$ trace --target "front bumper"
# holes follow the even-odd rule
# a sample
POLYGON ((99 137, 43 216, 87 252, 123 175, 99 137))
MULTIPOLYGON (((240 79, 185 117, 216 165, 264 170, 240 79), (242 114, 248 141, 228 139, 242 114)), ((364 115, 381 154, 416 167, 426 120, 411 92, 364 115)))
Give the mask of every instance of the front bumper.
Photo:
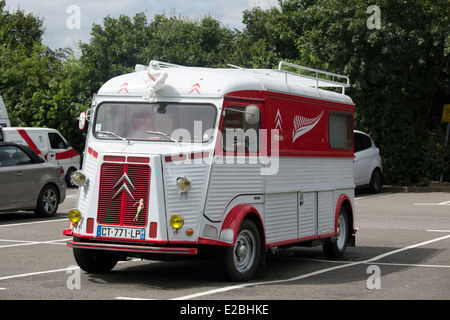
POLYGON ((106 243, 84 242, 80 242, 73 240, 68 240, 67 244, 69 247, 81 249, 102 250, 113 251, 117 252, 130 253, 143 253, 160 254, 183 255, 195 255, 199 252, 197 248, 181 247, 161 247, 138 245, 131 245, 106 243))

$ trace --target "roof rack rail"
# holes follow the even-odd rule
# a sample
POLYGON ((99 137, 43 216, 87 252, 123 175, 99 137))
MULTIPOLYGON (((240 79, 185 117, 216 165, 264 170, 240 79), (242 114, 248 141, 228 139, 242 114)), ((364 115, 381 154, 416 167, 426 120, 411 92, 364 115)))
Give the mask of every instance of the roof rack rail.
MULTIPOLYGON (((314 80, 316 90, 320 87, 338 87, 342 88, 342 94, 345 94, 345 87, 351 87, 349 77, 333 73, 311 68, 283 61, 282 60, 279 64, 278 70, 285 74, 285 83, 288 84, 288 76, 291 75, 295 77, 299 77, 314 80), (296 69, 298 72, 294 72, 286 70, 286 66, 290 69, 296 69), (282 68, 285 67, 285 69, 282 68), (337 80, 340 79, 340 81, 337 80)), ((295 80, 292 81, 295 83, 295 80)))

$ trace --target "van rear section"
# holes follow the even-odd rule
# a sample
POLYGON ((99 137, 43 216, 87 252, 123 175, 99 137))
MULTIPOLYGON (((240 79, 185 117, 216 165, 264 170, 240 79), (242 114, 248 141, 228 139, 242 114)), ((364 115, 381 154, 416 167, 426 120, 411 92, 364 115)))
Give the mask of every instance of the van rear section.
POLYGON ((276 70, 235 68, 227 69, 193 68, 152 61, 148 68, 137 65, 136 72, 111 79, 95 95, 91 109, 80 117, 81 121, 89 121, 83 167, 72 175, 72 180, 79 188, 77 204, 69 213, 71 225, 63 234, 73 237, 67 243, 80 267, 87 272, 105 272, 111 270, 119 260, 134 257, 146 259, 183 259, 206 255, 217 258, 217 268, 230 280, 243 281, 250 279, 267 253, 284 247, 322 245, 326 256, 342 257, 347 247, 355 245, 355 225, 353 159, 353 101, 344 93, 350 82, 347 77, 316 70, 316 77, 302 76, 291 71, 305 67, 283 63, 276 70), (323 89, 323 87, 340 88, 340 93, 323 89))

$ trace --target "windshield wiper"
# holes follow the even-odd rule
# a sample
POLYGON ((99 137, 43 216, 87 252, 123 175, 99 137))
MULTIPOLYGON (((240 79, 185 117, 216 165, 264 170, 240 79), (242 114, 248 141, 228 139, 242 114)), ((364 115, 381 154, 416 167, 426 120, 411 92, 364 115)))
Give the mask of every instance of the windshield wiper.
POLYGON ((124 141, 128 141, 128 140, 124 138, 113 132, 107 131, 96 131, 96 133, 98 133, 110 135, 115 137, 124 141))
POLYGON ((169 139, 174 142, 178 143, 179 141, 173 138, 169 135, 162 132, 154 131, 148 130, 150 131, 146 131, 146 133, 160 135, 165 137, 169 139))

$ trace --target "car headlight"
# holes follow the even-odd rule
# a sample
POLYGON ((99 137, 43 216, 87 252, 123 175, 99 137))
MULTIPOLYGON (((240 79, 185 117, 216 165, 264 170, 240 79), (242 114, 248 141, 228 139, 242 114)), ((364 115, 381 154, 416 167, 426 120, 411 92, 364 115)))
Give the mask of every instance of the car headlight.
POLYGON ((77 223, 81 220, 81 215, 79 211, 75 209, 71 209, 73 210, 70 210, 68 216, 70 221, 76 224, 77 223))
POLYGON ((179 230, 183 225, 184 224, 184 220, 182 216, 180 215, 173 215, 170 220, 170 224, 175 230, 179 230))
POLYGON ((180 193, 184 193, 188 191, 191 187, 191 184, 190 180, 186 177, 178 177, 176 180, 176 185, 180 193))
POLYGON ((80 170, 76 170, 78 171, 73 172, 70 177, 72 182, 72 183, 79 187, 83 186, 86 182, 86 177, 84 173, 80 170))

